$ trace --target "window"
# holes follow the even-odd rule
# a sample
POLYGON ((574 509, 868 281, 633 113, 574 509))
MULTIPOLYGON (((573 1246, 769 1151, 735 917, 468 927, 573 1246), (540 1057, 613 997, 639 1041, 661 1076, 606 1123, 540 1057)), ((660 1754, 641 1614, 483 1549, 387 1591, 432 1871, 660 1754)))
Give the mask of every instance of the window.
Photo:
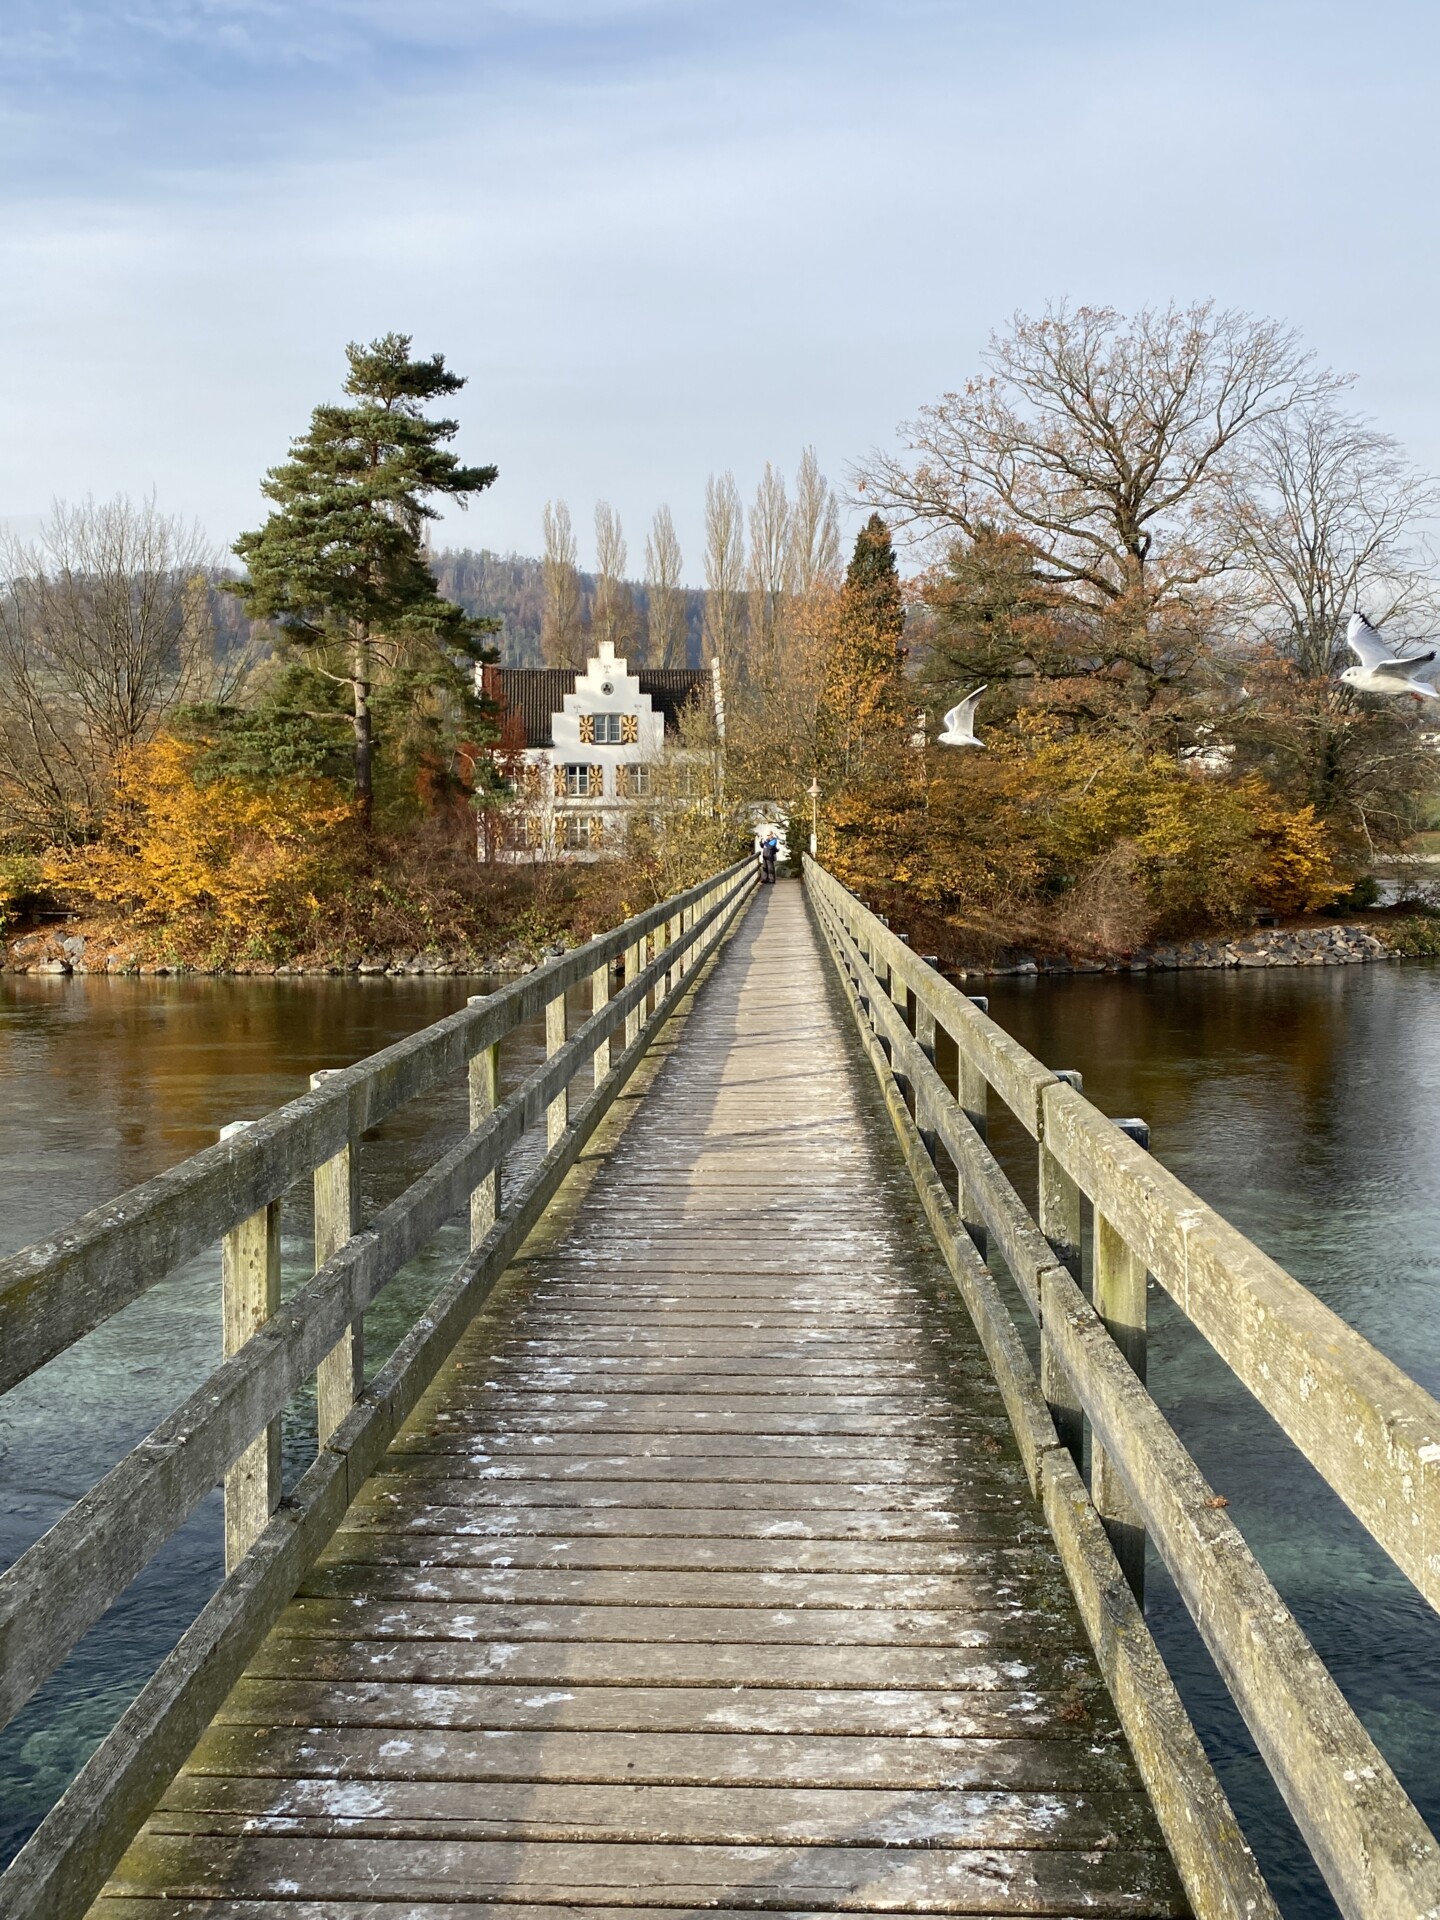
POLYGON ((602 713, 594 716, 594 737, 596 745, 620 745, 622 738, 622 716, 617 713, 602 713))
POLYGON ((599 791, 599 783, 593 777, 598 770, 587 764, 567 764, 564 769, 564 791, 566 796, 572 798, 588 797, 599 791))
POLYGON ((627 768, 629 793, 636 798, 649 798, 653 790, 653 770, 648 764, 636 764, 627 768))
POLYGON ((577 814, 566 814, 564 821, 564 847, 570 851, 588 850, 599 844, 603 836, 603 822, 599 819, 577 814))

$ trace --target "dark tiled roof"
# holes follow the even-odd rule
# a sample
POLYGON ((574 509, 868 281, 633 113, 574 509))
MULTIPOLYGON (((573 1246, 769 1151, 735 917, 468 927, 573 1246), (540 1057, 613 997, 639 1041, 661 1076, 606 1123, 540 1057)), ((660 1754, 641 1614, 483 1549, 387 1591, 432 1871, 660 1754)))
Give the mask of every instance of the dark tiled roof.
MULTIPOLYGON (((564 698, 575 691, 578 675, 574 669, 516 668, 490 666, 484 667, 484 692, 519 724, 502 728, 509 745, 533 747, 553 745, 552 715, 563 710, 564 698), (507 737, 513 732, 517 735, 523 726, 523 739, 507 737)), ((680 710, 693 697, 709 700, 712 675, 705 669, 636 669, 641 694, 649 695, 654 711, 662 714, 667 733, 676 731, 680 710)))
POLYGON ((712 697, 712 676, 708 670, 683 668, 651 669, 642 667, 636 670, 641 693, 650 697, 653 709, 663 715, 667 733, 676 731, 681 710, 693 697, 700 703, 707 703, 712 697))

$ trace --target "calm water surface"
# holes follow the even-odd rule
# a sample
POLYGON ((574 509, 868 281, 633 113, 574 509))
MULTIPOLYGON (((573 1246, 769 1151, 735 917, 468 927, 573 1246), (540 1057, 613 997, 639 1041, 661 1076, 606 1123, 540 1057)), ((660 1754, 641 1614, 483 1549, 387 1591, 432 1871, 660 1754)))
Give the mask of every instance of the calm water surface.
MULTIPOLYGON (((1106 1113, 1149 1120, 1154 1151, 1171 1169, 1433 1393, 1440 1389, 1440 972, 1433 962, 1383 965, 990 983, 991 1013, 1049 1066, 1081 1069, 1086 1092, 1106 1113)), ((1327 1664, 1433 1829, 1440 1826, 1440 1621, 1167 1301, 1152 1288, 1149 1385, 1327 1664)), ((1335 1912, 1171 1585, 1151 1555, 1147 1616, 1287 1917, 1305 1920, 1335 1912)), ((1033 1150, 1015 1128, 1001 1130, 1018 1184, 1033 1199, 1033 1150)))
MULTIPOLYGON (((991 983, 991 1011, 1049 1066, 1082 1069, 1087 1093, 1108 1113, 1143 1115, 1164 1161, 1430 1389, 1440 1387, 1440 970, 1410 965, 991 983)), ((345 1064, 452 1010, 479 982, 57 980, 0 976, 0 1251, 12 1250, 213 1140, 220 1124, 258 1114, 303 1090, 313 1068, 345 1064)), ((1151 1386, 1432 1826, 1440 1823, 1440 1623, 1161 1296, 1152 1303, 1151 1386)), ((218 1263, 213 1256, 175 1275, 0 1405, 0 1564, 8 1562, 207 1373, 218 1358, 218 1263)), ((211 1498, 0 1742, 0 1861, 18 1845, 220 1578, 219 1498, 211 1498)), ((1318 1920, 1332 1909, 1163 1572, 1153 1565, 1147 1612, 1289 1920, 1318 1920)), ((362 1159, 366 1209, 394 1195, 464 1123, 460 1089, 382 1128, 362 1159)), ((459 1225, 366 1316, 369 1356, 383 1358, 463 1246, 459 1225)), ((299 1192, 284 1213, 287 1287, 309 1269, 307 1201, 299 1192)), ((292 1482, 313 1454, 313 1408, 299 1402, 286 1422, 286 1481, 292 1482)), ((996 1142, 1024 1192, 1033 1189, 1032 1152, 1016 1129, 996 1127, 996 1142)), ((509 1049, 508 1081, 538 1056, 538 1034, 509 1049)))

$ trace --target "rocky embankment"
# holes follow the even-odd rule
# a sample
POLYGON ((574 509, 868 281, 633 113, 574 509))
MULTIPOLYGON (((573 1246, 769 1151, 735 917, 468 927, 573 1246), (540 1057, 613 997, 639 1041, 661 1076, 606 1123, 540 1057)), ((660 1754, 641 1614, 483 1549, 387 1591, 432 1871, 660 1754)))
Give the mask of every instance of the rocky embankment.
POLYGON ((107 974, 157 976, 216 973, 245 976, 334 976, 353 975, 402 977, 524 973, 536 964, 537 954, 514 946, 490 956, 427 949, 368 955, 346 963, 307 960, 284 964, 242 963, 212 968, 144 959, 135 951, 84 935, 41 931, 24 936, 0 948, 0 970, 49 975, 107 974))
MULTIPOLYGON (((978 971, 991 975, 1007 974, 1133 972, 1341 965, 1374 962, 1399 957, 1379 934, 1353 924, 1288 930, 1281 928, 1259 930, 1242 936, 1165 943, 1108 961, 1067 958, 1029 959, 978 971)), ((967 977, 978 970, 967 968, 967 977)))

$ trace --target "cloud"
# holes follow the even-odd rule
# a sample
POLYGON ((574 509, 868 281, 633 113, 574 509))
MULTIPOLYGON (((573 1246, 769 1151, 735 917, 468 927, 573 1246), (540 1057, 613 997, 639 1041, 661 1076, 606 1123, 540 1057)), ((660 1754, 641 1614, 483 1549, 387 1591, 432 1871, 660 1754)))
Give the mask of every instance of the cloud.
POLYGON ((543 500, 568 497, 583 537, 597 496, 617 503, 636 549, 652 506, 668 498, 694 557, 705 473, 732 465, 748 490, 767 456, 789 466, 812 440, 832 477, 927 398, 966 377, 991 326, 1054 295, 1126 304, 1206 295, 1296 321, 1328 359, 1360 371, 1365 403, 1440 465, 1440 402, 1430 361, 1435 205, 1425 103, 1434 75, 1435 25, 1404 9, 1412 60, 1397 74, 1376 37, 1356 48, 1347 17, 1324 7, 1218 5, 1197 25, 1120 6, 853 5, 651 0, 495 4, 224 0, 50 8, 20 0, 0 256, 0 312, 21 384, 0 449, 0 512, 35 512, 52 495, 149 489, 228 540, 262 511, 257 479, 340 380, 343 342, 398 326, 471 376, 460 404, 465 455, 500 462, 501 482, 450 532, 478 543, 534 549, 543 500))

